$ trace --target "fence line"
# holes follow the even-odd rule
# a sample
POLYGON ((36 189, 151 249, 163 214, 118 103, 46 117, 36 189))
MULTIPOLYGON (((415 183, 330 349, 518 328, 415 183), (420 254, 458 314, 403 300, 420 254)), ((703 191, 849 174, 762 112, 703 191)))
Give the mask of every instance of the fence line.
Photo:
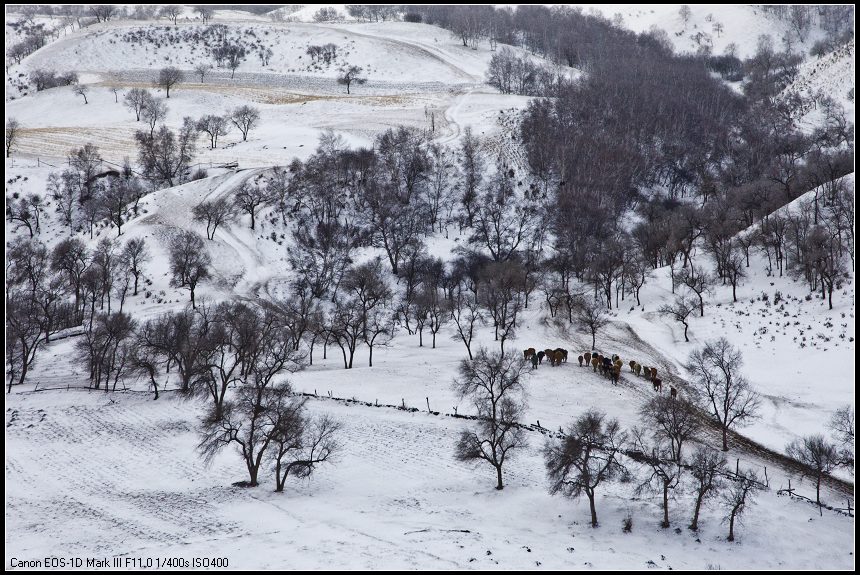
MULTIPOLYGON (((412 413, 426 412, 416 407, 407 407, 403 397, 400 405, 386 404, 379 404, 377 400, 373 402, 359 400, 354 397, 348 398, 334 396, 330 390, 324 395, 318 395, 316 388, 313 393, 305 392, 292 392, 293 397, 304 397, 379 408, 395 409, 412 413)), ((776 490, 777 496, 787 494, 791 498, 805 501, 819 507, 820 514, 826 509, 852 518, 854 509, 850 498, 846 498, 847 504, 845 508, 833 506, 823 503, 819 504, 810 498, 798 493, 791 486, 791 479, 789 476, 789 488, 776 490)), ((736 458, 735 470, 728 469, 719 475, 731 481, 749 480, 764 491, 771 491, 767 477, 767 467, 748 462, 752 466, 764 468, 765 482, 751 479, 740 472, 741 458, 736 458)), ((513 423, 513 427, 556 439, 562 439, 567 436, 562 430, 554 431, 543 427, 537 419, 536 424, 513 423)), ((426 400, 427 407, 426 414, 434 416, 487 422, 488 418, 476 415, 457 414, 455 407, 455 414, 431 410, 428 396, 426 400)), ((641 462, 650 460, 665 464, 677 465, 675 462, 652 457, 640 451, 631 449, 622 449, 617 451, 636 462, 641 462)), ((38 382, 33 390, 18 392, 22 393, 34 393, 55 390, 69 390, 94 391, 108 393, 117 393, 88 386, 69 386, 38 389, 38 382)), ((120 392, 149 395, 153 393, 150 385, 146 391, 129 389, 125 387, 120 392)), ((181 388, 165 388, 159 390, 159 394, 180 392, 181 388)), ((688 470, 693 469, 691 465, 682 463, 678 466, 688 470)))

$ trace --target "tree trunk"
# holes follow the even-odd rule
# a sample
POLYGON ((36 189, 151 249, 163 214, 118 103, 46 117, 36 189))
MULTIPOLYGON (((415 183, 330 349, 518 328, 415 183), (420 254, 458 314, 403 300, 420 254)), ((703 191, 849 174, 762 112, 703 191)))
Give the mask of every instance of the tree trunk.
POLYGON ((670 526, 668 510, 668 483, 664 481, 663 490, 663 502, 664 516, 663 521, 661 525, 662 528, 667 528, 670 526))
POLYGON ((735 510, 733 509, 730 516, 730 527, 729 534, 727 540, 731 542, 734 541, 733 529, 735 518, 735 510))
POLYGON ((594 493, 590 491, 586 491, 589 501, 591 517, 591 524, 593 528, 598 528, 598 523, 594 498, 594 493))
POLYGON ((820 473, 817 477, 816 484, 816 502, 819 506, 820 504, 820 488, 821 484, 822 476, 820 473))
POLYGON ((705 494, 705 492, 701 490, 697 496, 695 505, 694 510, 694 514, 692 522, 688 528, 693 531, 698 531, 698 519, 702 502, 705 494))
POLYGON ((497 475, 497 484, 496 488, 497 490, 501 490, 504 488, 502 480, 502 469, 501 465, 497 465, 496 467, 497 475))
POLYGON ((282 480, 281 471, 281 461, 280 456, 276 462, 275 476, 276 480, 276 487, 275 492, 283 492, 286 476, 282 480))
POLYGON ((728 451, 727 440, 727 428, 724 424, 722 427, 722 450, 724 451, 728 451))

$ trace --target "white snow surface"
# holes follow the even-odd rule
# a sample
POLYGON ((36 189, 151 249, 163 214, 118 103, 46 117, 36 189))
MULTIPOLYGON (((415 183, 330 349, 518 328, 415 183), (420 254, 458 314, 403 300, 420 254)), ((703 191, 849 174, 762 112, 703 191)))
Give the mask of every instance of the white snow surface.
MULTIPOLYGON (((6 396, 6 561, 51 556, 228 557, 230 568, 541 569, 809 569, 854 567, 853 519, 775 494, 788 483, 788 474, 761 456, 733 446, 727 457, 743 469, 768 470, 771 490, 760 494, 730 544, 717 506, 705 507, 698 535, 687 530, 693 497, 686 486, 670 504, 671 529, 660 529, 660 497, 634 495, 631 485, 613 484, 598 493, 599 530, 589 527, 587 501, 548 495, 542 457, 543 435, 529 431, 529 445, 505 465, 506 489, 496 492, 491 467, 455 461, 453 443, 470 422, 444 415, 474 412, 472 404, 457 397, 450 385, 466 349, 444 328, 433 349, 401 331, 389 348, 374 350, 374 368, 366 367, 366 347, 359 348, 352 371, 344 369, 338 348, 316 349, 313 366, 288 378, 296 391, 319 395, 307 402, 311 413, 331 415, 344 425, 341 455, 307 481, 290 480, 285 493, 275 494, 268 470, 257 488, 243 489, 230 484, 245 478, 239 456, 228 449, 206 468, 195 452, 203 401, 181 401, 168 392, 155 402, 143 382, 118 393, 87 392, 85 368, 73 359, 74 338, 56 340, 42 349, 28 383, 6 396), (324 397, 338 397, 420 409, 416 412, 338 402, 324 397), (622 518, 633 516, 633 533, 621 533, 622 518)), ((139 321, 187 304, 188 294, 169 286, 165 240, 183 228, 203 235, 190 210, 200 201, 229 194, 245 180, 312 153, 322 130, 332 128, 352 146, 368 146, 378 132, 398 124, 429 129, 428 112, 435 112, 438 141, 454 145, 468 124, 487 141, 487 151, 509 153, 511 119, 530 99, 501 95, 482 83, 490 49, 462 49, 447 31, 417 23, 274 24, 249 14, 218 11, 216 21, 271 32, 277 50, 268 69, 250 57, 231 80, 223 70, 170 91, 168 125, 178 127, 184 116, 223 111, 250 101, 262 111, 263 120, 244 143, 235 131, 209 151, 201 137, 197 160, 210 170, 208 178, 152 193, 141 202, 141 214, 123 227, 122 239, 145 237, 154 253, 140 297, 130 297, 126 307, 139 321), (306 44, 332 41, 349 49, 349 62, 367 66, 369 82, 348 96, 332 83, 333 69, 310 70, 296 64, 306 44), (240 169, 209 167, 236 161, 240 169)), ((668 268, 654 269, 641 293, 642 305, 621 301, 599 348, 661 369, 669 381, 682 382, 688 353, 708 339, 724 335, 744 350, 744 373, 764 396, 763 417, 740 432, 777 452, 798 435, 821 432, 833 409, 854 402, 854 274, 834 296, 834 309, 789 277, 766 277, 762 262, 754 260, 733 304, 730 286, 717 286, 701 317, 692 319, 688 344, 680 328, 655 311, 672 298, 668 268), (784 295, 782 307, 772 305, 777 289, 784 295)), ((62 168, 68 150, 92 141, 109 162, 133 156, 134 115, 115 101, 111 88, 141 86, 176 51, 116 47, 109 39, 136 24, 112 22, 68 35, 24 60, 22 70, 45 64, 78 71, 91 87, 87 106, 66 87, 7 100, 7 112, 25 127, 20 149, 6 164, 6 193, 43 193, 49 173, 62 168)), ((566 347, 571 361, 555 369, 545 364, 527 378, 527 421, 555 431, 592 406, 602 409, 628 427, 638 424, 638 409, 654 395, 648 384, 627 371, 617 388, 575 361, 590 344, 590 337, 548 317, 537 289, 511 348, 566 347)), ((263 215, 253 233, 245 219, 205 244, 214 262, 214 279, 200 286, 198 296, 213 299, 275 295, 289 279, 288 238, 263 215)), ((757 34, 773 26, 748 7, 691 7, 699 30, 711 11, 725 24, 725 43, 738 41, 741 52, 754 50, 757 34)), ((676 7, 608 7, 636 31, 665 26, 679 49, 690 48, 689 32, 677 37, 676 7)), ((427 241, 432 254, 447 258, 464 239, 452 229, 427 241)), ((50 247, 68 234, 51 214, 39 236, 50 247)), ((476 344, 496 348, 491 327, 484 326, 476 344)), ((791 478, 801 493, 814 496, 814 485, 791 478)), ((844 494, 825 488, 822 498, 837 504, 844 494)), ((195 55, 172 61, 190 73, 195 55)), ((92 243, 117 231, 102 225, 92 243)), ((6 227, 6 241, 27 232, 6 227)))

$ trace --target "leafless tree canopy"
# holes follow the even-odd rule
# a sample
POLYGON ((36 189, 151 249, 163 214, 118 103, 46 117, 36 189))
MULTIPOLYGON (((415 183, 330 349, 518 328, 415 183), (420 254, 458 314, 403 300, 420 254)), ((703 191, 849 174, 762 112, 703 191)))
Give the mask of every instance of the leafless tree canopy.
POLYGON ((350 92, 350 86, 353 84, 361 85, 366 83, 367 79, 361 76, 362 71, 362 67, 353 65, 349 66, 346 66, 341 69, 337 80, 339 84, 346 85, 348 95, 350 92))
POLYGON ((717 340, 707 342, 703 348, 690 354, 687 367, 691 374, 692 391, 696 394, 699 404, 719 422, 722 429, 722 446, 724 451, 728 450, 727 434, 729 429, 743 424, 756 416, 760 402, 758 395, 739 371, 743 363, 741 352, 733 346, 724 337, 717 340))
POLYGON ((158 76, 157 85, 165 89, 166 91, 166 97, 169 98, 170 89, 177 84, 184 81, 184 73, 175 67, 170 66, 161 69, 158 76))
POLYGON ((462 432, 455 448, 456 457, 461 460, 486 460, 496 469, 496 490, 504 488, 502 473, 503 466, 514 450, 524 447, 526 443, 524 433, 517 423, 525 408, 525 402, 522 396, 522 377, 525 364, 519 354, 491 353, 482 347, 472 360, 463 360, 460 365, 459 376, 454 383, 455 390, 461 398, 473 400, 480 420, 474 429, 462 432))
POLYGON ((203 242, 196 234, 186 231, 181 231, 170 243, 170 268, 172 276, 171 285, 188 288, 190 292, 192 307, 196 307, 195 298, 195 290, 199 282, 210 277, 211 258, 206 250, 203 242))
POLYGON ((5 143, 6 157, 9 158, 13 150, 17 146, 21 127, 20 122, 16 119, 11 117, 6 120, 5 143))
POLYGON ((590 506, 592 527, 598 527, 598 522, 595 504, 595 492, 600 485, 626 476, 626 470, 619 461, 619 454, 627 440, 627 434, 621 428, 617 419, 608 419, 605 413, 592 409, 578 418, 569 426, 566 437, 561 440, 548 442, 544 450, 544 457, 552 495, 559 493, 575 499, 584 494, 588 497, 590 506))

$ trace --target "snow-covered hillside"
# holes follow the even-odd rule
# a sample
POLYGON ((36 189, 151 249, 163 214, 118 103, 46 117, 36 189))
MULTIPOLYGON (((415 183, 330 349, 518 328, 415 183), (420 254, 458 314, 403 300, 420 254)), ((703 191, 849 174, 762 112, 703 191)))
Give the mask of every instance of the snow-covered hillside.
MULTIPOLYGON (((681 327, 657 310, 674 299, 669 267, 649 269, 639 304, 629 295, 614 306, 596 347, 625 361, 618 386, 576 360, 591 347, 591 334, 549 314, 541 289, 535 290, 506 349, 568 349, 568 363, 526 371, 525 445, 505 465, 505 489, 497 492, 490 466, 454 459, 456 442, 477 408, 452 388, 466 348, 448 323, 434 341, 399 330, 389 345, 374 350, 371 368, 366 346, 358 347, 354 369, 344 369, 340 348, 316 343, 311 367, 278 378, 306 397, 309 414, 330 416, 342 425, 337 456, 308 479, 289 479, 285 493, 274 493, 269 468, 255 489, 234 485, 248 476, 232 446, 204 465, 198 445, 208 398, 179 398, 177 370, 157 375, 162 394, 156 402, 142 377, 113 393, 88 389, 88 366, 76 356, 76 333, 63 333, 41 348, 27 381, 6 395, 6 561, 50 557, 227 558, 232 569, 852 569, 854 517, 777 493, 790 484, 802 495, 815 497, 815 485, 781 459, 787 442, 823 431, 834 409, 854 404, 855 288, 852 270, 833 295, 833 306, 795 279, 765 274, 763 257, 755 252, 733 303, 732 286, 716 284, 701 316, 691 317, 688 343, 681 327), (726 541, 725 513, 716 503, 704 505, 698 533, 688 530, 695 495, 688 479, 670 496, 671 529, 660 529, 662 493, 643 493, 625 481, 600 486, 597 501, 600 529, 590 527, 588 500, 549 495, 543 450, 549 438, 591 408, 601 409, 627 429, 641 424, 640 409, 656 395, 651 383, 626 367, 629 360, 658 367, 665 383, 689 397, 687 358, 704 342, 724 335, 744 353, 743 373, 762 397, 761 418, 731 434, 727 456, 732 471, 754 471, 770 488, 757 494, 732 544, 726 541), (629 516, 633 531, 621 531, 629 516)), ((169 106, 164 125, 177 130, 185 118, 225 112, 252 103, 262 116, 246 140, 234 129, 212 150, 201 134, 193 166, 208 171, 201 179, 154 191, 141 199, 138 213, 123 223, 121 241, 144 238, 152 253, 139 295, 127 297, 124 310, 141 322, 189 305, 188 289, 172 286, 167 243, 185 230, 204 237, 191 211, 202 202, 233 198, 242 185, 313 154, 328 129, 350 148, 370 147, 383 131, 400 125, 423 131, 433 143, 458 146, 468 126, 480 140, 488 166, 497 161, 520 179, 517 195, 531 183, 518 131, 519 115, 532 98, 499 92, 485 83, 485 71, 494 53, 486 44, 467 49, 446 30, 416 22, 312 23, 318 5, 283 11, 287 22, 239 11, 218 10, 212 20, 273 54, 266 64, 252 52, 235 72, 215 68, 201 81, 192 68, 212 57, 189 8, 175 27, 165 22, 102 22, 63 36, 7 69, 7 80, 40 68, 76 71, 88 88, 87 103, 68 86, 20 95, 7 91, 6 114, 21 123, 20 139, 5 171, 7 201, 35 194, 48 201, 49 176, 70 166, 69 151, 92 142, 111 169, 138 158, 134 132, 149 127, 121 103, 127 90, 145 86, 169 106), (159 67, 177 65, 187 76, 166 95, 152 84, 159 67), (346 64, 362 66, 368 83, 347 90, 336 81, 337 69, 346 64), (311 63, 308 46, 337 43, 338 55, 330 64, 311 63)), ((245 214, 204 242, 213 268, 195 294, 199 301, 253 300, 281 295, 295 277, 289 263, 295 240, 267 207, 251 229, 245 214)), ((707 32, 716 54, 735 42, 740 57, 753 54, 759 34, 778 34, 774 22, 750 6, 693 6, 689 22, 682 22, 677 7, 616 6, 596 8, 636 31, 664 28, 678 51, 695 50, 707 32)), ((853 84, 853 43, 842 51, 805 63, 793 89, 805 94, 831 90, 845 96, 853 84)), ((423 238, 430 254, 449 264, 472 232, 452 224, 423 238)), ((838 508, 853 500, 853 477, 845 472, 822 486, 822 500, 838 508)), ((50 249, 70 235, 51 203, 37 237, 50 249)), ((118 231, 101 221, 92 234, 73 234, 92 248, 118 231)), ((473 348, 499 349, 490 322, 478 327, 473 348)), ((357 248, 352 263, 386 256, 382 247, 357 248)), ((25 227, 6 222, 6 244, 30 235, 25 227)), ((717 444, 718 429, 705 425, 699 442, 717 444)), ((791 210, 814 195, 814 189, 783 209, 791 210)), ((695 252, 697 265, 711 266, 709 256, 695 252)), ((853 192, 854 174, 844 181, 853 192)))
MULTIPOLYGON (((638 33, 660 29, 666 32, 676 51, 681 52, 695 52, 701 47, 710 47, 713 54, 724 54, 729 45, 733 45, 739 58, 747 58, 755 54, 760 36, 769 36, 775 46, 779 46, 783 37, 789 35, 791 29, 789 23, 764 12, 757 6, 745 5, 685 5, 690 11, 685 21, 679 5, 604 5, 586 5, 585 10, 593 9, 620 25, 638 33)), ((801 42, 795 42, 795 51, 806 52, 821 36, 820 31, 814 31, 801 42)))

